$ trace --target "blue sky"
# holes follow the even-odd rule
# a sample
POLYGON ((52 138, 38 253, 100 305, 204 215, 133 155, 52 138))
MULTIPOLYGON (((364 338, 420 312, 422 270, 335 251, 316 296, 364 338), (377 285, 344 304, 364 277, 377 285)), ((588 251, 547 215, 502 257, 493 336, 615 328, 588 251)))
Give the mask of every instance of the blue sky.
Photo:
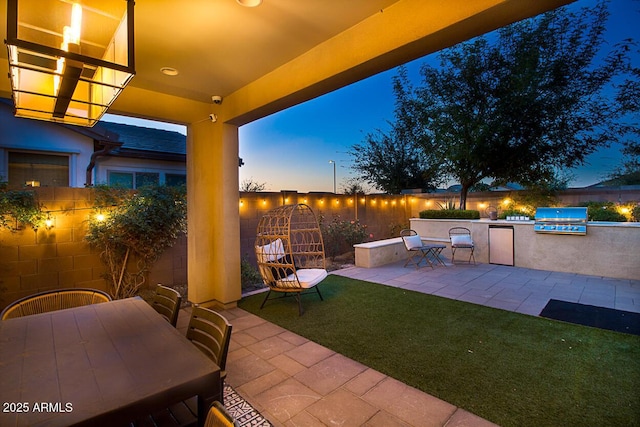
MULTIPOLYGON (((393 119, 394 100, 391 81, 397 70, 392 69, 323 96, 256 121, 240 128, 240 154, 245 164, 239 171, 240 182, 247 180, 266 184, 266 191, 294 190, 303 191, 333 191, 333 166, 328 160, 336 161, 337 186, 339 191, 345 179, 354 175, 350 168, 351 160, 347 153, 352 145, 363 141, 365 135, 379 129, 388 130, 388 120, 393 119)), ((640 0, 612 0, 610 6, 609 33, 607 39, 620 40, 625 37, 632 37, 640 41, 640 31, 637 24, 640 8, 640 0)), ((590 185, 606 178, 606 174, 618 165, 622 157, 617 146, 596 153, 588 158, 589 164, 571 171, 575 178, 569 186, 578 187, 590 185)), ((426 61, 436 61, 437 53, 407 64, 410 76, 417 79, 420 65, 426 61)), ((580 0, 570 7, 580 7, 595 4, 595 0, 580 0)))

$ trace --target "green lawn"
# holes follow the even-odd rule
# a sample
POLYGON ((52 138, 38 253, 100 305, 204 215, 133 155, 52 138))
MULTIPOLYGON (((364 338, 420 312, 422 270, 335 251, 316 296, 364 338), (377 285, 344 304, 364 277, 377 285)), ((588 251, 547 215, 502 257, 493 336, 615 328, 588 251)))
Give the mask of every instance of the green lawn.
POLYGON ((263 310, 258 309, 265 294, 244 298, 239 305, 244 309, 401 381, 503 426, 640 426, 640 337, 544 319, 332 275, 319 285, 325 301, 313 295, 303 296, 306 313, 300 318, 294 298, 270 301, 263 310))

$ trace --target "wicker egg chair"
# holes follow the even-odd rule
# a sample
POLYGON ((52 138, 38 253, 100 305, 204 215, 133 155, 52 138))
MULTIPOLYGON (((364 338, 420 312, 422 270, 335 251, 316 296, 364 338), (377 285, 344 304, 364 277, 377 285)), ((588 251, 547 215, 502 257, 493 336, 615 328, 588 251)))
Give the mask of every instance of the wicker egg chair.
POLYGON ((304 312, 300 298, 303 293, 314 288, 321 300, 323 299, 317 285, 327 276, 325 260, 323 239, 317 219, 310 207, 305 204, 295 204, 278 207, 266 213, 258 223, 255 245, 258 267, 264 283, 270 288, 261 306, 261 309, 270 298, 272 292, 284 293, 280 297, 296 296, 300 316, 304 312))

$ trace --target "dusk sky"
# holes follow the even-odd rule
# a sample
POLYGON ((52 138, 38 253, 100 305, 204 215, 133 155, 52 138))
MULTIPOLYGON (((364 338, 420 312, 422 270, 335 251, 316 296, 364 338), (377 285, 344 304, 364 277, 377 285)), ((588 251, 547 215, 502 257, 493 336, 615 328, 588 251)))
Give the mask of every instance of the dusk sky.
MULTIPOLYGON (((394 101, 392 90, 392 78, 397 72, 395 68, 315 99, 253 122, 240 128, 240 155, 246 164, 239 169, 240 183, 249 179, 257 183, 266 183, 265 191, 296 190, 300 192, 317 191, 333 191, 333 166, 328 160, 336 161, 337 188, 339 192, 345 179, 354 176, 354 172, 350 169, 351 159, 347 153, 352 145, 363 141, 366 134, 373 133, 377 129, 388 130, 388 121, 393 119, 394 101)), ((640 0, 612 0, 609 7, 611 14, 608 24, 607 40, 618 41, 630 37, 640 41, 640 31, 637 24, 640 17, 640 0)), ((620 163, 621 157, 618 146, 601 151, 589 157, 589 164, 571 171, 576 178, 570 183, 570 187, 584 187, 601 181, 620 163)), ((415 85, 419 84, 419 68, 426 61, 437 64, 437 52, 407 64, 409 75, 415 85)), ((596 0, 581 0, 569 6, 573 8, 596 4, 596 0)))

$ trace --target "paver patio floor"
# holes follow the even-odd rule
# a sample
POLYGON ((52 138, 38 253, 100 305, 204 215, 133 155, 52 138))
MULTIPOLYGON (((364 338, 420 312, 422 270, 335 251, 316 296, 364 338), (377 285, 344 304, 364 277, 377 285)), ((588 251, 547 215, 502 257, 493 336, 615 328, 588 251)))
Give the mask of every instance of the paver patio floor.
MULTIPOLYGON (((409 386, 238 308, 222 312, 234 326, 227 364, 227 382, 275 426, 445 426, 450 427, 495 425, 464 410, 409 386)), ((636 312, 640 312, 640 281, 613 279, 485 264, 471 265, 458 264, 434 268, 403 268, 403 261, 378 268, 352 267, 332 272, 338 275, 394 286, 531 315, 538 315, 550 298, 636 312)), ((186 329, 189 309, 181 311, 178 327, 186 329)))

